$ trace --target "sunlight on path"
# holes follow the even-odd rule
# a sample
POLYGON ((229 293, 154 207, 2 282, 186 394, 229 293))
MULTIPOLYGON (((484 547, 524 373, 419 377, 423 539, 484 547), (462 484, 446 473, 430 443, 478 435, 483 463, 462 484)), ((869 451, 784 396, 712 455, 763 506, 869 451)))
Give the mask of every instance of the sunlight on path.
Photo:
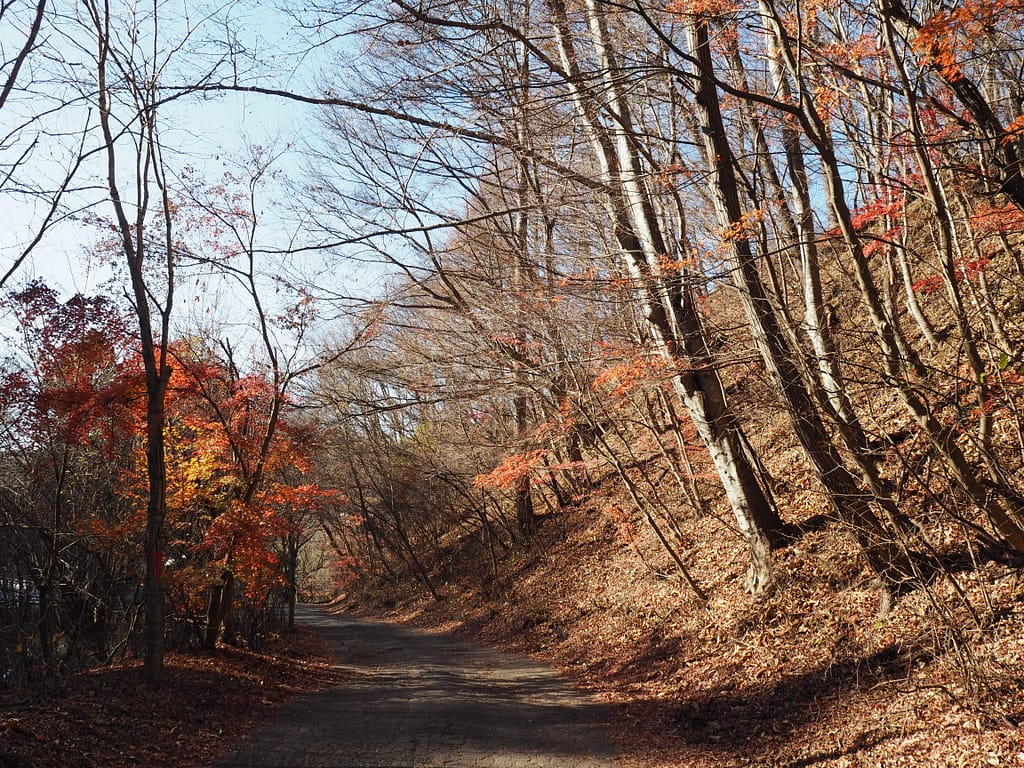
POLYGON ((302 606, 296 620, 331 639, 342 666, 353 674, 350 684, 304 698, 280 710, 273 726, 255 734, 242 750, 219 764, 220 768, 608 768, 614 765, 608 740, 601 731, 602 709, 592 699, 570 688, 552 669, 528 660, 479 647, 444 636, 435 636, 399 626, 332 616, 315 607, 302 606))

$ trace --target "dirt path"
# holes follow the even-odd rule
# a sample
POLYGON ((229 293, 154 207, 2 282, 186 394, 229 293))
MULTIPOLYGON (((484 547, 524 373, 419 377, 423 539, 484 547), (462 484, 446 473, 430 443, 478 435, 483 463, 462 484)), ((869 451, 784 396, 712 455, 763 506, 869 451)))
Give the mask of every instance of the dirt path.
POLYGON ((553 670, 538 663, 472 645, 446 636, 430 635, 409 628, 330 615, 315 607, 302 606, 296 620, 329 638, 336 648, 341 666, 352 673, 352 683, 304 698, 280 710, 273 727, 256 733, 239 751, 220 764, 220 768, 520 768, 612 768, 611 747, 601 729, 603 718, 600 706, 580 692, 572 690, 553 670))

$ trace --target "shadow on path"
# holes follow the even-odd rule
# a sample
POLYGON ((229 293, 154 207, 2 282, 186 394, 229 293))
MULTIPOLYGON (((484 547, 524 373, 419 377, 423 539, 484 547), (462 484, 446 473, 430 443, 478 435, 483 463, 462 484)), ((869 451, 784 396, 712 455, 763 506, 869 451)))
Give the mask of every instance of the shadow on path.
POLYGON ((609 743, 600 727, 607 713, 585 694, 571 689, 551 668, 528 660, 472 645, 444 635, 433 635, 394 625, 331 615, 314 606, 300 606, 296 620, 332 641, 341 666, 352 674, 352 680, 344 686, 302 698, 277 712, 274 726, 256 733, 240 751, 219 763, 219 768, 576 768, 609 768, 613 765, 609 743))

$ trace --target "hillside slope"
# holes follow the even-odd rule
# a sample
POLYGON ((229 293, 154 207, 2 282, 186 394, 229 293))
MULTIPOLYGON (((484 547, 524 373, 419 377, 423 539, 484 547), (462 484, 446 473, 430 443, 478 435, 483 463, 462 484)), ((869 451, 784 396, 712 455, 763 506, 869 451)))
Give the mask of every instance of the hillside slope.
POLYGON ((1011 569, 992 563, 953 572, 953 576, 901 597, 887 612, 880 613, 881 595, 839 524, 821 517, 818 495, 804 489, 795 451, 767 422, 758 439, 785 494, 784 509, 799 533, 793 544, 777 553, 774 589, 756 598, 744 593, 745 550, 725 517, 715 512, 685 520, 686 563, 711 600, 703 607, 675 576, 649 528, 630 509, 627 497, 609 477, 577 504, 546 517, 533 542, 503 554, 493 580, 485 543, 475 533, 450 541, 444 568, 434 569, 445 598, 437 603, 412 583, 371 587, 338 600, 347 609, 457 632, 466 637, 540 658, 563 669, 579 686, 598 692, 609 704, 611 732, 625 768, 756 766, 945 766, 1024 765, 1024 701, 1020 679, 1024 649, 1024 585, 1011 569))

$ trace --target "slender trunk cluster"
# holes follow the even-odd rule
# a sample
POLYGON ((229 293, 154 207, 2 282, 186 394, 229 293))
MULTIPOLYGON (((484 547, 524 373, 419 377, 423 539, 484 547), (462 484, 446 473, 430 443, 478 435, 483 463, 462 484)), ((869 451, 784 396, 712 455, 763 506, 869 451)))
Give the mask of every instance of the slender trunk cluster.
MULTIPOLYGON (((995 456, 991 336, 1007 369, 1014 345, 982 264, 990 259, 970 221, 975 214, 948 170, 970 160, 969 142, 977 143, 980 188, 1016 202, 1016 138, 1007 135, 996 97, 977 87, 969 63, 953 64, 963 30, 942 33, 936 17, 921 22, 899 3, 878 1, 822 11, 814 20, 773 0, 758 0, 724 15, 680 3, 665 11, 593 0, 546 0, 538 5, 449 3, 443 12, 402 3, 389 19, 399 34, 445 42, 411 50, 405 60, 424 80, 397 81, 378 70, 364 94, 316 101, 424 142, 424 150, 407 159, 367 143, 360 145, 381 170, 428 167, 465 185, 477 172, 445 144, 424 138, 424 131, 440 132, 495 159, 457 235, 444 243, 408 229, 405 234, 433 267, 421 274, 396 259, 424 297, 456 312, 474 332, 496 341, 489 351, 509 373, 515 451, 526 459, 551 440, 530 438, 543 416, 561 420, 570 401, 583 410, 590 384, 564 356, 573 354, 550 318, 534 329, 532 300, 565 286, 536 279, 543 270, 569 276, 597 251, 607 276, 628 286, 627 315, 638 318, 633 339, 670 372, 671 392, 705 449, 753 563, 747 587, 760 592, 771 582, 770 550, 787 541, 769 480, 727 395, 720 367, 730 359, 709 337, 706 306, 736 297, 755 348, 830 513, 850 529, 870 567, 889 588, 920 580, 936 563, 903 498, 906 476, 895 481, 885 460, 905 461, 887 425, 878 425, 865 405, 865 375, 902 403, 914 434, 944 463, 951 487, 986 515, 1002 545, 1021 551, 1019 505, 1007 465, 995 456), (959 346, 968 379, 952 386, 969 391, 976 429, 958 428, 918 377, 927 376, 952 342, 959 346), (513 295, 510 314, 479 303, 481 292, 461 270, 490 258, 503 260, 513 295), (448 114, 410 110, 396 93, 430 102, 430 78, 442 92, 460 94, 468 108, 448 114), (937 308, 920 287, 940 282, 952 322, 951 332, 936 330, 937 308), (878 352, 869 365, 847 360, 847 338, 870 339, 878 352), (600 206, 600 226, 569 233, 575 206, 600 206), (920 205, 927 205, 935 258, 923 257, 920 205), (929 145, 930 121, 961 138, 929 145), (444 76, 426 63, 437 56, 451 55, 444 76), (557 363, 531 346, 551 338, 557 363), (948 99, 956 99, 973 123, 958 122, 948 99), (923 346, 904 329, 905 318, 917 327, 923 346), (486 47, 466 46, 466 34, 480 36, 486 47), (858 24, 878 34, 858 36, 858 24)), ((524 532, 546 485, 565 504, 556 473, 541 484, 527 468, 514 488, 515 517, 524 532)), ((601 408, 578 414, 588 429, 603 433, 601 408)), ((419 218, 409 185, 396 173, 403 190, 399 203, 419 218)), ((568 440, 573 465, 584 459, 568 440)))

